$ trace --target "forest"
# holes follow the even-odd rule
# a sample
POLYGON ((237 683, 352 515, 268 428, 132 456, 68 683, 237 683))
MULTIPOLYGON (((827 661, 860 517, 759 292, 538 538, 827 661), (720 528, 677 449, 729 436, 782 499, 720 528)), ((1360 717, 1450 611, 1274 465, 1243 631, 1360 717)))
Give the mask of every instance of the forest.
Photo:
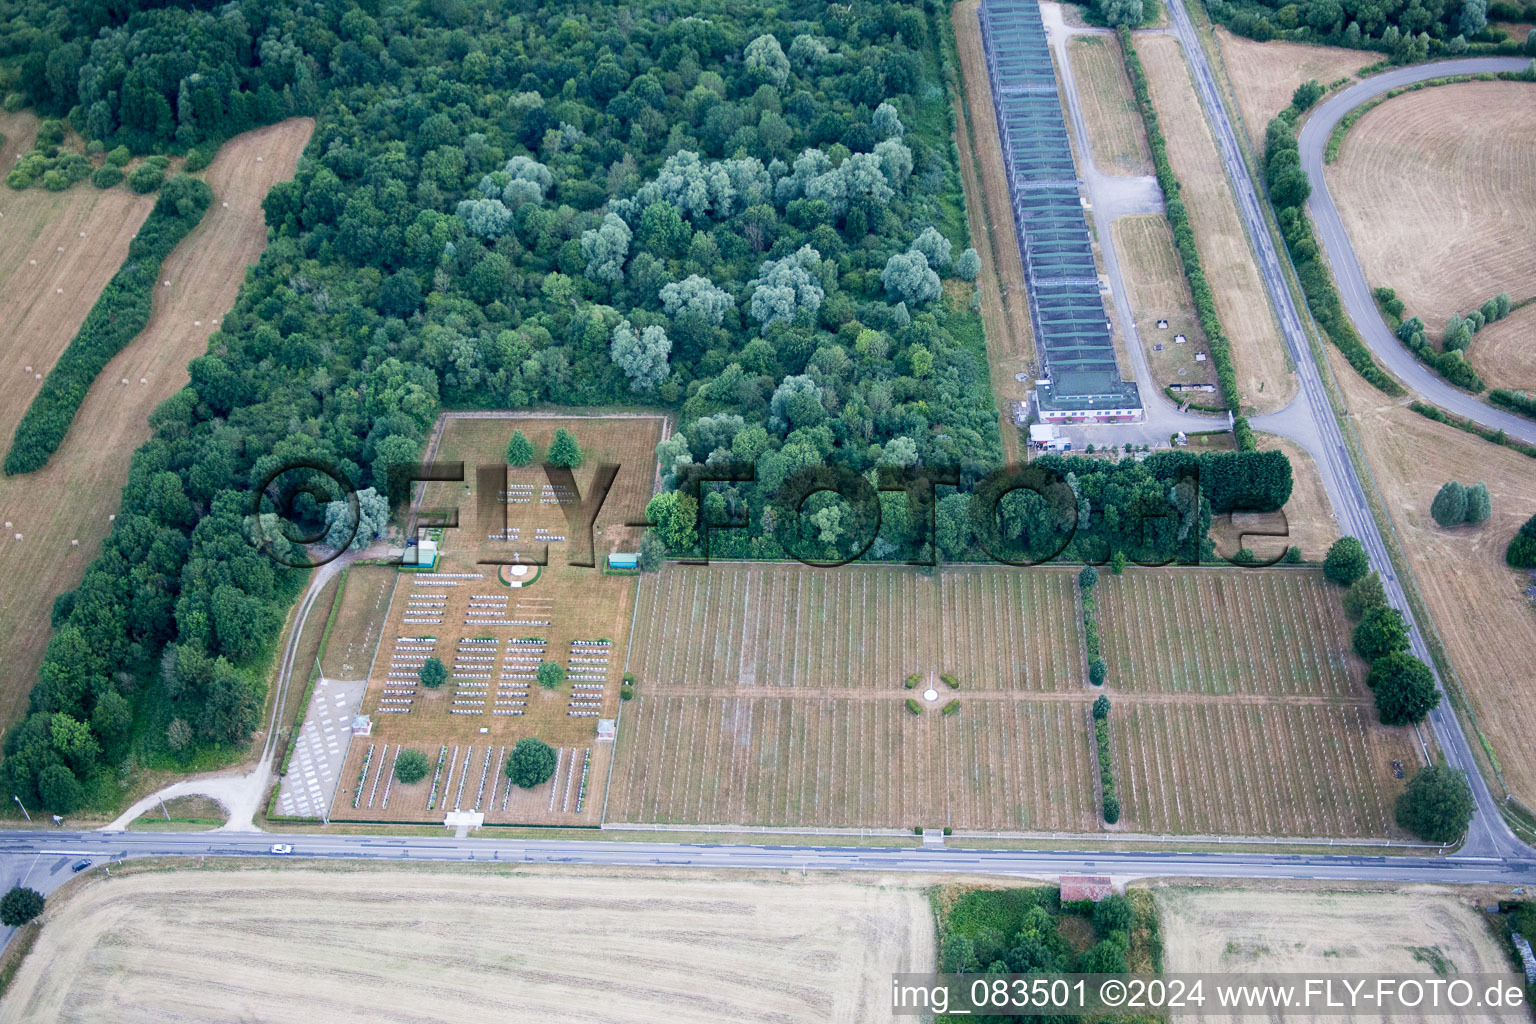
POLYGON ((208 764, 242 744, 258 723, 272 647, 305 573, 272 562, 249 544, 254 486, 283 462, 304 457, 336 466, 359 487, 387 488, 389 465, 414 461, 440 408, 637 404, 675 409, 706 464, 721 446, 785 468, 814 462, 862 473, 884 463, 958 465, 973 479, 1002 460, 996 410, 989 389, 953 140, 948 74, 939 59, 948 14, 940 5, 702 2, 681 17, 670 4, 376 3, 244 0, 222 5, 58 4, 0 2, 0 87, 12 109, 28 103, 107 147, 175 154, 296 113, 316 116, 318 127, 293 181, 277 186, 263 204, 272 239, 182 390, 152 413, 153 438, 136 451, 114 529, 77 591, 63 595, 28 717, 6 733, 3 778, 15 794, 59 812, 112 805, 123 772, 208 764))
POLYGON ((1213 0, 1207 5, 1212 18, 1237 33, 1261 41, 1278 38, 1380 51, 1395 63, 1420 62, 1428 58, 1487 53, 1536 56, 1536 36, 1522 42, 1495 22, 1536 22, 1536 4, 1514 0, 1372 0, 1213 0))

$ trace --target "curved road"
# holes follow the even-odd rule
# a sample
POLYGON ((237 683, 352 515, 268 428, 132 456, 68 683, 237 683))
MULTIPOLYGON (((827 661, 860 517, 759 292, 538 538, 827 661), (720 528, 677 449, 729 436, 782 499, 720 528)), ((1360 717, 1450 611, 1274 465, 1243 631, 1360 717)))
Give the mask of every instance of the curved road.
MULTIPOLYGON (((1385 541, 1372 514, 1355 465, 1350 458, 1298 310, 1282 272, 1280 260, 1263 214, 1261 194, 1244 160, 1232 122, 1201 43, 1182 0, 1169 0, 1169 12, 1230 182, 1269 297, 1297 369, 1301 392, 1283 411, 1251 421, 1255 429, 1272 430, 1302 443, 1317 464, 1342 534, 1358 537, 1368 554, 1371 567, 1379 572, 1390 603, 1402 612, 1410 627, 1411 652, 1435 671, 1423 635, 1389 557, 1385 541)), ((1478 809, 1463 846, 1464 854, 1524 861, 1536 857, 1536 853, 1511 832, 1474 758, 1466 734, 1448 699, 1444 699, 1428 718, 1448 765, 1466 771, 1478 809)), ((1473 70, 1504 69, 1508 59, 1472 59, 1404 69, 1371 78, 1365 85, 1384 79, 1388 89, 1415 79, 1473 70)), ((1320 129, 1333 103, 1355 93, 1357 104, 1363 95, 1351 88, 1323 105, 1302 134, 1320 129)), ((1426 373, 1388 332, 1389 349, 1406 357, 1412 368, 1426 373)), ((1371 304, 1371 320, 1357 326, 1386 328, 1371 304)), ((1471 399, 1433 378, 1433 382, 1466 403, 1471 399)), ((1523 430, 1536 436, 1536 424, 1521 420, 1523 430)), ((1435 672, 1437 686, 1444 692, 1443 682, 1435 672)), ((1366 303, 1372 303, 1368 291, 1362 290, 1366 303)))
POLYGON ((1426 400, 1453 413, 1528 442, 1536 443, 1536 422, 1495 407, 1453 386, 1422 363, 1393 335, 1381 317, 1324 177, 1324 158, 1327 142, 1335 126, 1349 111, 1397 87, 1444 76, 1522 70, 1530 63, 1529 58, 1466 58, 1398 68, 1371 77, 1326 99, 1306 120, 1299 137, 1301 161, 1312 187, 1307 207, 1334 274, 1343 303, 1359 334, 1382 364, 1426 400))

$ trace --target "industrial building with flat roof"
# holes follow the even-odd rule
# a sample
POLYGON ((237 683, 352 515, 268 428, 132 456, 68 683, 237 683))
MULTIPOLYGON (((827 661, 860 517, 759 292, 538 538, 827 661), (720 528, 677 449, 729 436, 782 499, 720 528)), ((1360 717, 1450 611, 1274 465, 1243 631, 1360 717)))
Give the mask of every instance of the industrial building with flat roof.
POLYGON ((1103 301, 1051 57, 1037 0, 983 0, 980 15, 988 71, 1008 174, 1011 200, 1023 259, 1031 317, 1043 371, 1035 398, 1042 420, 1053 422, 1139 420, 1143 410, 1136 383, 1121 379, 1103 301))

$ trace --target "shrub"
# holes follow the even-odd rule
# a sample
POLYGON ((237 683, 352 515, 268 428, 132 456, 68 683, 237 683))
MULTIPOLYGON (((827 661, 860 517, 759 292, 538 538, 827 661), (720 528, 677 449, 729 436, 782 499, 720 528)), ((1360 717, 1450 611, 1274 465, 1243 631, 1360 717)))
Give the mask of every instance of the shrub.
POLYGON ((443 662, 437 656, 431 656, 425 660, 418 672, 418 678, 421 685, 429 689, 436 689, 446 682, 448 674, 443 662))
POLYGON ((949 716, 957 713, 960 709, 960 703, 958 699, 953 699, 945 704, 940 713, 945 716, 949 716))
POLYGON ((1113 554, 1109 563, 1112 574, 1117 576, 1122 575, 1129 562, 1128 557, 1123 550, 1116 550, 1113 554))
POLYGON ((0 900, 0 923, 8 927, 18 927, 33 920, 43 912, 45 905, 45 899, 42 894, 33 889, 17 885, 11 888, 0 900))
POLYGON ((513 431, 506 450, 506 460, 509 466, 519 467, 528 465, 533 461, 535 453, 531 443, 524 433, 519 429, 513 431))
POLYGON ((1359 539, 1345 536, 1338 539, 1330 548, 1324 563, 1324 573, 1327 578, 1338 585, 1348 587, 1366 575, 1369 570, 1369 560, 1359 539))
POLYGON ((114 187, 122 182, 124 177, 123 173, 118 167, 108 164, 95 171, 91 177, 92 185, 99 189, 106 189, 114 187))
POLYGON ((533 788, 549 780, 554 774, 557 764, 557 755, 549 745, 532 737, 519 740, 507 759, 504 773, 515 785, 525 789, 533 788))
POLYGON ((126 146, 120 145, 107 152, 105 159, 106 164, 114 167, 121 168, 131 161, 132 155, 129 149, 126 146))
POLYGON ((1107 824, 1116 824, 1121 814, 1121 806, 1117 796, 1113 792, 1105 795, 1102 802, 1103 818, 1107 824))
POLYGON ((919 683, 922 677, 917 673, 913 673, 907 677, 904 683, 904 687, 907 689, 914 689, 919 683))
POLYGON ((546 458, 550 464, 559 467, 575 468, 580 466, 584 457, 581 447, 574 436, 563 427, 557 429, 551 441, 546 458))
POLYGON ((1464 835, 1474 813, 1474 804, 1470 787, 1463 771, 1443 765, 1422 767, 1396 802, 1395 815, 1398 825, 1424 840, 1439 843, 1454 843, 1464 835))
POLYGON ((941 674, 940 678, 943 683, 951 689, 956 690, 960 688, 960 683, 957 678, 952 675, 946 674, 941 674))
POLYGON ((205 169, 210 162, 211 158, 204 155, 201 150, 194 148, 187 151, 184 162, 183 170, 188 173, 194 173, 205 169))
POLYGON ((130 189, 139 194, 147 194, 155 191, 163 185, 165 180, 165 173, 163 169, 157 167, 146 161, 128 175, 127 181, 130 189))
POLYGON ((622 684, 620 695, 622 701, 629 701, 633 699, 634 693, 633 686, 629 684, 622 684))
POLYGON ((1466 512, 1464 520, 1468 525, 1480 525, 1491 517, 1491 499, 1486 484, 1481 481, 1466 490, 1466 512))
POLYGON ((1303 558, 1303 553, 1299 546, 1293 546, 1288 547, 1284 555, 1284 561, 1288 564, 1298 564, 1302 562, 1303 558))
POLYGON ((409 749, 401 753, 394 766, 394 775, 397 781, 403 784, 410 785, 421 781, 426 775, 430 764, 425 754, 417 750, 409 749))
POLYGON ((1107 666, 1103 657, 1093 659, 1089 666, 1089 678, 1092 685, 1099 686, 1103 685, 1107 675, 1107 666))
POLYGON ((1101 694, 1094 702, 1092 706, 1092 711, 1093 717, 1097 720, 1102 720, 1107 718, 1110 710, 1111 704, 1107 696, 1101 694))
POLYGON ((1097 583, 1099 576, 1097 569, 1091 565, 1085 565, 1078 575, 1079 586, 1084 590, 1091 590, 1097 583))
POLYGON ((922 706, 914 699, 909 697, 905 700, 905 704, 908 711, 914 715, 920 715, 922 712, 922 706))

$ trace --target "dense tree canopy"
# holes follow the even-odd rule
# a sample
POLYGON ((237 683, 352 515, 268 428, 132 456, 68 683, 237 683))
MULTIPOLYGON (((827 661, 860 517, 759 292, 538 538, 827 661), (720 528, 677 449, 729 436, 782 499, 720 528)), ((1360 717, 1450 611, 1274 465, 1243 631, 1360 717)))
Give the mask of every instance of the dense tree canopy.
POLYGON ((1458 841, 1465 833, 1475 810, 1475 805, 1465 772, 1440 764, 1421 768, 1398 799, 1396 806, 1396 820, 1400 826, 1422 839, 1430 842, 1451 843, 1458 841))
POLYGON ((505 773, 512 783, 522 788, 532 788, 550 780, 557 766, 557 755, 549 745, 532 737, 519 740, 507 757, 505 765, 505 773))
POLYGON ((1331 545, 1324 563, 1324 572, 1328 579, 1342 586, 1349 586, 1365 576, 1369 569, 1369 560, 1360 541, 1353 537, 1342 537, 1331 545))

